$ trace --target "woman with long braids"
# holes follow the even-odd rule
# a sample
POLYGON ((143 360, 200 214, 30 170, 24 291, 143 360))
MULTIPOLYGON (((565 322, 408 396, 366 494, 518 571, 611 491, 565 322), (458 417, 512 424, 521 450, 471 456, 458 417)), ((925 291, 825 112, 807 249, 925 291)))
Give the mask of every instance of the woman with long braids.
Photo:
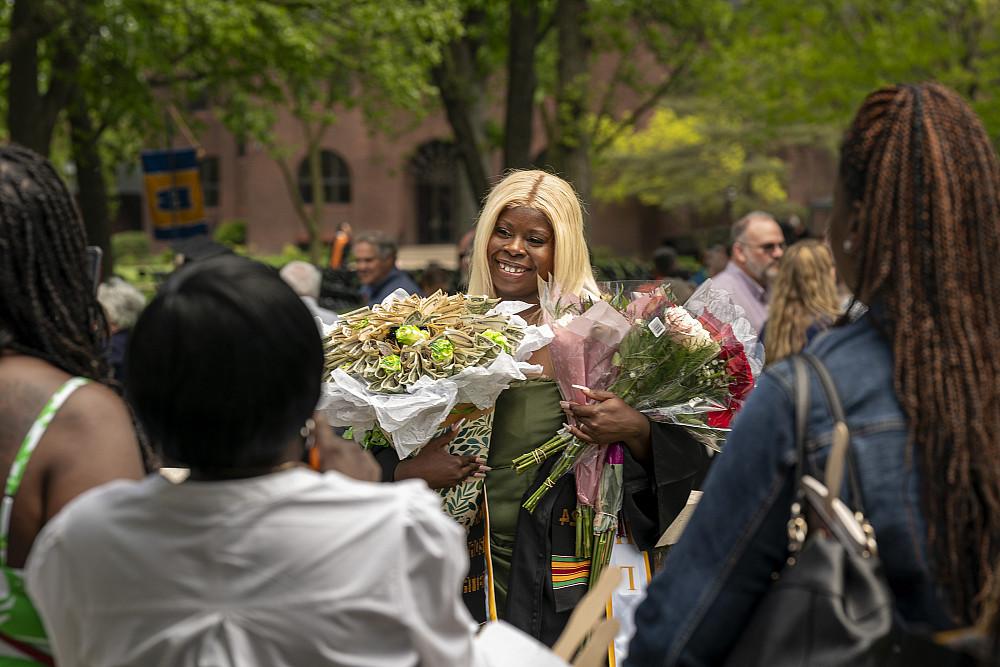
POLYGON ((52 664, 43 627, 25 591, 21 570, 39 531, 67 503, 86 490, 116 478, 140 478, 144 471, 131 416, 122 399, 107 386, 112 377, 103 353, 108 331, 88 270, 83 225, 72 198, 51 164, 30 150, 13 145, 0 147, 0 396, 0 473, 5 482, 0 518, 0 608, 0 665, 27 665, 52 664))
MULTIPOLYGON (((955 92, 936 84, 882 88, 866 99, 843 139, 830 240, 839 272, 869 313, 817 338, 808 349, 828 368, 845 409, 861 483, 864 507, 878 540, 880 559, 893 593, 897 615, 910 632, 922 633, 971 624, 997 603, 992 580, 1000 552, 1000 219, 1000 164, 981 122, 955 92)), ((794 375, 787 360, 769 368, 745 406, 707 483, 702 504, 637 614, 638 633, 631 644, 630 665, 720 664, 787 557, 786 523, 793 497, 794 435, 794 375)), ((813 373, 806 442, 812 470, 821 470, 828 453, 832 423, 818 380, 813 373)))
POLYGON ((768 312, 769 316, 761 336, 765 346, 765 360, 771 364, 802 350, 811 339, 834 323, 842 312, 831 251, 824 242, 808 239, 792 245, 783 255, 777 276, 774 282, 768 312))

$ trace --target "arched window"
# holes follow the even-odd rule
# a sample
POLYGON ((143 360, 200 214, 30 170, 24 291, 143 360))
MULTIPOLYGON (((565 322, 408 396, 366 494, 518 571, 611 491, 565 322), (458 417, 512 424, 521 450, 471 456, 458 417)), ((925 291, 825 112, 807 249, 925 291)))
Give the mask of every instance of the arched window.
POLYGON ((444 243, 453 242, 457 239, 456 231, 458 200, 460 193, 456 185, 464 176, 460 172, 457 151, 452 143, 439 140, 435 140, 422 144, 410 160, 410 169, 416 184, 416 198, 418 233, 419 243, 444 243))
MULTIPOLYGON (((347 164, 337 153, 327 150, 322 150, 320 156, 323 190, 325 203, 349 203, 351 199, 351 193, 350 172, 347 164)), ((301 197, 304 203, 309 204, 313 203, 312 182, 307 155, 300 163, 298 171, 298 180, 301 197)))

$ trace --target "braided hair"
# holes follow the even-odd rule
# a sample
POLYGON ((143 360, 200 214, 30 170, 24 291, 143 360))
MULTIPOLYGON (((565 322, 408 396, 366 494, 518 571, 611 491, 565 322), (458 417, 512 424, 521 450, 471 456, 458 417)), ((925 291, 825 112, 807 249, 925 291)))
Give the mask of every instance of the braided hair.
POLYGON ((858 233, 856 284, 850 285, 857 298, 884 314, 884 328, 894 356, 894 389, 908 420, 910 459, 917 461, 930 556, 936 580, 945 587, 955 620, 968 623, 978 619, 983 608, 996 605, 989 598, 1000 550, 1000 256, 1000 168, 998 158, 978 117, 956 93, 936 83, 883 88, 867 97, 842 142, 839 178, 858 233))
POLYGON ((46 159, 23 147, 13 144, 0 147, 0 287, 0 348, 40 358, 69 373, 107 383, 111 382, 111 370, 104 356, 108 331, 103 311, 98 302, 89 276, 83 222, 72 197, 54 168, 46 159))

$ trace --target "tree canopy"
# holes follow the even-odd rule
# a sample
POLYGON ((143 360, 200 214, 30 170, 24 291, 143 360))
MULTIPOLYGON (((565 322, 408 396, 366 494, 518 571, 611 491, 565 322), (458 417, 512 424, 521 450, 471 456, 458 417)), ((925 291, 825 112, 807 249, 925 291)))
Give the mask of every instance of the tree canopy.
MULTIPOLYGON (((311 170, 318 169, 322 138, 340 110, 357 106, 376 127, 388 128, 400 109, 418 116, 442 109, 450 125, 473 195, 478 201, 500 170, 535 165, 534 145, 545 144, 541 163, 570 179, 583 194, 615 199, 633 196, 657 206, 714 207, 727 196, 748 206, 781 197, 781 167, 773 157, 783 145, 800 142, 831 147, 866 93, 887 83, 937 79, 969 98, 995 141, 1000 141, 1000 108, 994 83, 1000 75, 1000 0, 756 0, 747 3, 728 0, 404 0, 388 3, 375 0, 11 0, 0 5, 0 101, 9 137, 42 153, 64 156, 75 164, 84 215, 92 240, 106 247, 113 165, 134 161, 139 148, 160 137, 197 100, 203 100, 236 136, 263 144, 287 177, 289 155, 307 153, 311 170), (278 143, 273 132, 277 109, 289 110, 301 128, 301 143, 278 143)), ((315 240, 323 193, 320 187, 308 206, 293 186, 288 193, 310 238, 315 240)))

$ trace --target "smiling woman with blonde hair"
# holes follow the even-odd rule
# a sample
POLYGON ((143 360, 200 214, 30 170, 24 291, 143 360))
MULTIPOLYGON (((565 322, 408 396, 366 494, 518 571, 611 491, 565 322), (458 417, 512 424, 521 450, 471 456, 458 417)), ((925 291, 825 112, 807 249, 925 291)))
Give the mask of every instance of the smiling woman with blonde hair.
MULTIPOLYGON (((499 617, 551 646, 563 629, 573 608, 588 588, 589 558, 576 556, 576 488, 573 473, 562 477, 532 514, 521 503, 544 482, 558 456, 543 462, 533 474, 515 474, 512 460, 540 446, 562 427, 570 411, 576 420, 571 432, 586 441, 602 444, 624 442, 624 475, 626 483, 623 511, 638 549, 650 549, 702 479, 709 459, 703 447, 678 428, 653 423, 612 393, 592 391, 588 406, 563 401, 553 377, 548 349, 536 350, 531 361, 543 368, 543 376, 514 384, 500 395, 492 412, 466 424, 462 434, 475 433, 482 448, 449 454, 435 448, 396 465, 386 479, 417 476, 434 485, 443 471, 471 453, 488 453, 488 467, 484 467, 486 492, 477 496, 481 511, 469 531, 470 573, 463 586, 466 602, 478 621, 499 617)), ((532 304, 522 315, 531 322, 539 320, 539 280, 555 280, 564 291, 598 293, 585 238, 582 205, 569 183, 549 173, 533 170, 511 172, 493 188, 480 215, 473 244, 469 293, 532 304)))
POLYGON ((831 325, 842 312, 836 285, 835 270, 831 251, 824 243, 807 239, 792 246, 785 253, 774 285, 764 339, 767 364, 771 364, 802 350, 813 336, 831 325))
MULTIPOLYGON (((585 290, 597 293, 584 232, 583 213, 579 199, 570 185, 561 178, 540 170, 513 171, 495 187, 486 200, 476 226, 469 290, 469 294, 498 296, 492 277, 488 248, 495 226, 500 218, 510 209, 525 208, 539 212, 550 224, 555 244, 559 250, 553 261, 552 278, 567 291, 577 293, 585 290)), ((537 271, 531 271, 532 275, 525 277, 524 284, 531 282, 533 290, 537 285, 537 279, 533 282, 527 279, 547 276, 536 276, 537 271)))

